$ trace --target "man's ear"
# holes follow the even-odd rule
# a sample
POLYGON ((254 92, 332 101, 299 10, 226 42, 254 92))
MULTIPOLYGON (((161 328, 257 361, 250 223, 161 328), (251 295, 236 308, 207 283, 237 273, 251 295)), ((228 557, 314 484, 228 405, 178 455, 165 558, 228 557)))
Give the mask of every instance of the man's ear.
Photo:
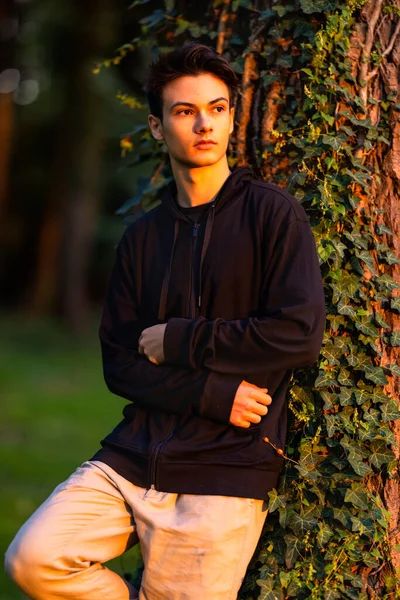
POLYGON ((234 107, 231 107, 229 113, 230 111, 230 120, 229 133, 230 135, 233 131, 234 127, 234 114, 235 110, 234 107))
POLYGON ((161 121, 161 119, 151 114, 149 114, 148 118, 148 122, 151 132, 153 136, 156 140, 161 141, 164 139, 163 133, 163 129, 161 121))

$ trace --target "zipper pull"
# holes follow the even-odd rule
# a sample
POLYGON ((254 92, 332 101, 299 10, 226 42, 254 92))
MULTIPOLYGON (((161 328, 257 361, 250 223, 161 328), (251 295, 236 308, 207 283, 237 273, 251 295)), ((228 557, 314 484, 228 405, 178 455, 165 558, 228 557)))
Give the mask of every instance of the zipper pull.
POLYGON ((199 223, 194 223, 193 226, 193 237, 196 238, 197 236, 199 225, 199 223))

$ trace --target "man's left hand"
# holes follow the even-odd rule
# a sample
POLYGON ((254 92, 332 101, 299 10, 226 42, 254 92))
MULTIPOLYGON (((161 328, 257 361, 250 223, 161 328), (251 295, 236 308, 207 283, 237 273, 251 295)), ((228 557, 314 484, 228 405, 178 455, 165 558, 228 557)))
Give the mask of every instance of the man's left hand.
POLYGON ((163 349, 164 335, 167 324, 157 324, 159 325, 152 326, 143 330, 139 339, 139 353, 144 355, 153 363, 158 365, 165 362, 164 352, 163 349))

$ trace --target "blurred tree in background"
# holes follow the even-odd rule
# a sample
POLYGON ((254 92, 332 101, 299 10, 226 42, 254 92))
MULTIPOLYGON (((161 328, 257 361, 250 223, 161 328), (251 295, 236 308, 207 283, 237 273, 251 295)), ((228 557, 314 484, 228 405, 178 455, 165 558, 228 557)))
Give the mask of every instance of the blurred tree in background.
POLYGON ((145 116, 138 111, 134 113, 116 99, 116 95, 134 92, 144 98, 140 79, 146 64, 146 53, 131 55, 122 65, 95 75, 95 64, 112 53, 119 40, 139 31, 139 26, 127 3, 108 0, 81 2, 45 0, 7 0, 0 9, 1 62, 0 67, 0 290, 0 303, 3 309, 18 309, 34 317, 47 314, 61 316, 77 334, 86 328, 92 308, 102 297, 112 257, 109 252, 110 244, 119 240, 123 227, 115 212, 123 200, 135 192, 136 170, 126 169, 120 156, 119 139, 136 122, 143 122, 145 116))

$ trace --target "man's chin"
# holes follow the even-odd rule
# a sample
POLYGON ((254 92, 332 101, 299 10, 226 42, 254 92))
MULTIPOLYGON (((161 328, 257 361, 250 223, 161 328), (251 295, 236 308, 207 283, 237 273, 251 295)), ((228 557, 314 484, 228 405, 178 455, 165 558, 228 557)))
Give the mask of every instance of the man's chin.
POLYGON ((183 157, 175 158, 175 162, 179 163, 181 165, 191 169, 196 168, 209 167, 214 165, 220 161, 224 157, 218 156, 213 156, 183 157))

